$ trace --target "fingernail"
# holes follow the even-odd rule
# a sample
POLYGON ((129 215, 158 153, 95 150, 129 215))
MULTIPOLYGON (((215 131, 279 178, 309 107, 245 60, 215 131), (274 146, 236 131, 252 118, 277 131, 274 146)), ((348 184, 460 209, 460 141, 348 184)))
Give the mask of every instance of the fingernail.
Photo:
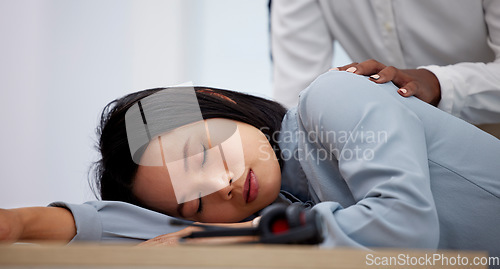
POLYGON ((345 71, 353 73, 356 72, 357 68, 355 67, 350 67, 345 71))
POLYGON ((376 74, 372 75, 369 77, 375 80, 378 80, 380 77, 380 75, 376 74))
POLYGON ((333 68, 332 68, 328 71, 333 71, 331 70, 335 71, 339 71, 339 68, 335 67, 333 68))
POLYGON ((406 94, 408 91, 404 88, 402 88, 398 90, 403 94, 406 94))

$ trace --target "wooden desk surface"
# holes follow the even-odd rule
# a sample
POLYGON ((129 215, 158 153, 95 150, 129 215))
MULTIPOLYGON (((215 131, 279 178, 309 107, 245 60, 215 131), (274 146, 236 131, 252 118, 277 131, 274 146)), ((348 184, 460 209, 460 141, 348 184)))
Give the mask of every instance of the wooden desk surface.
POLYGON ((100 245, 82 244, 67 246, 57 244, 29 245, 0 245, 0 268, 65 268, 69 266, 75 268, 220 268, 346 268, 488 268, 488 266, 476 266, 472 264, 474 260, 483 257, 487 257, 486 253, 480 252, 470 252, 440 251, 436 253, 423 251, 393 250, 379 250, 372 252, 350 249, 322 249, 312 246, 256 245, 194 246, 150 247, 140 247, 121 245, 100 245), (458 266, 467 260, 468 265, 458 266), (419 259, 423 266, 418 266, 419 259), (448 265, 443 263, 446 258, 448 265))

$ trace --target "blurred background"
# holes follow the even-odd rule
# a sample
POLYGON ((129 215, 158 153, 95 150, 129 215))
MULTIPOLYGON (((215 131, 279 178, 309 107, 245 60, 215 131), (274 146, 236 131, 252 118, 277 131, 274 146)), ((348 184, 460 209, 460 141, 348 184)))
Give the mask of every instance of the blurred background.
MULTIPOLYGON (((0 115, 0 208, 28 206, 44 206, 54 201, 78 203, 96 199, 89 186, 91 163, 97 160, 95 129, 99 121, 100 112, 107 103, 120 96, 142 89, 180 84, 186 82, 241 91, 269 98, 272 94, 272 63, 270 59, 268 0, 43 0, 0 0, 0 115)), ((351 61, 336 43, 334 66, 347 64, 351 61)))

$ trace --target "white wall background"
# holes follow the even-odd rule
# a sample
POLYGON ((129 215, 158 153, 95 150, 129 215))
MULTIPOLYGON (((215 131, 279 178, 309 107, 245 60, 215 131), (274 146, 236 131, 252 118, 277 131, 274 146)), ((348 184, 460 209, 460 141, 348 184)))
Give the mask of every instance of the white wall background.
MULTIPOLYGON (((269 97, 271 93, 271 66, 269 54, 267 0, 54 0, 0 0, 0 207, 41 206, 57 200, 78 203, 95 199, 88 185, 88 174, 91 163, 97 159, 95 130, 101 110, 110 101, 129 92, 148 88, 166 86, 191 81, 195 84, 234 89, 269 97)), ((340 65, 349 61, 344 53, 333 63, 340 65)))

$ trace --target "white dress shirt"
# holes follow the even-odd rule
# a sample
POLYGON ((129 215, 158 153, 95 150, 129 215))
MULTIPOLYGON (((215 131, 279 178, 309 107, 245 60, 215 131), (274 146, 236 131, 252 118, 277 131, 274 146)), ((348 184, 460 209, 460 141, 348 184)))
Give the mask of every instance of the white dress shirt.
POLYGON ((299 92, 305 88, 320 74, 331 68, 334 41, 338 40, 353 61, 361 62, 370 59, 375 59, 387 65, 392 65, 398 68, 426 68, 435 74, 440 82, 442 96, 439 108, 472 123, 500 123, 500 0, 367 0, 345 1, 321 0, 273 0, 272 5, 272 48, 274 63, 274 96, 276 100, 289 107, 296 105, 299 92))

